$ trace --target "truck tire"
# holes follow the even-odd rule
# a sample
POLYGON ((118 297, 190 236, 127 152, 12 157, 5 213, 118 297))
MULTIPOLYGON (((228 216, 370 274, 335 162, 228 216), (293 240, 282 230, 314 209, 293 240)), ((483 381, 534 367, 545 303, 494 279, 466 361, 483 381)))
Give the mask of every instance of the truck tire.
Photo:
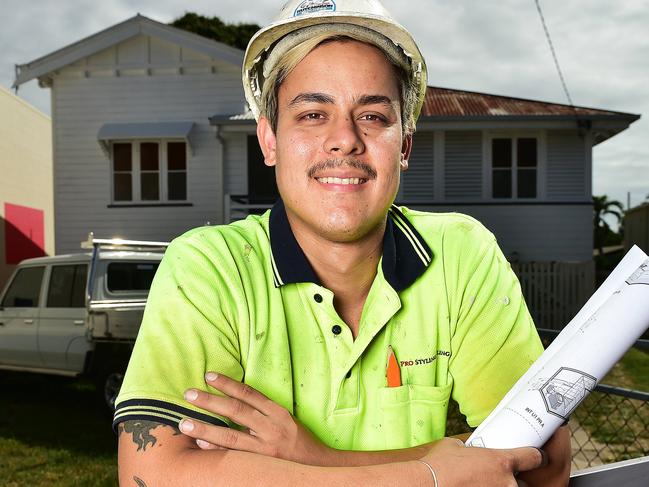
POLYGON ((103 410, 112 417, 115 410, 115 402, 119 393, 124 377, 124 371, 119 369, 112 369, 104 372, 97 377, 96 388, 99 402, 103 410))

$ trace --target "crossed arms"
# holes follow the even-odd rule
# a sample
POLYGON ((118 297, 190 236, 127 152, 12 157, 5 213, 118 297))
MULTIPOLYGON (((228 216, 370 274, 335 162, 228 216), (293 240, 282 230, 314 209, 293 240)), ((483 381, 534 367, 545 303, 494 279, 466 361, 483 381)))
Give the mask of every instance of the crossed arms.
POLYGON ((550 487, 567 485, 570 465, 570 441, 567 427, 560 428, 544 448, 545 455, 535 448, 500 450, 468 448, 458 439, 447 438, 409 449, 371 452, 335 450, 323 444, 293 417, 289 412, 249 386, 221 376, 206 374, 206 383, 226 395, 219 396, 192 389, 185 393, 186 400, 203 409, 230 419, 245 428, 241 430, 210 425, 187 419, 180 423, 181 430, 157 422, 131 420, 119 424, 119 467, 120 485, 142 487, 165 485, 233 485, 237 486, 292 485, 325 486, 329 487, 354 485, 435 486, 432 475, 422 460, 433 467, 440 487, 472 485, 491 486, 517 486, 516 478, 523 480, 530 486, 541 485, 550 487))

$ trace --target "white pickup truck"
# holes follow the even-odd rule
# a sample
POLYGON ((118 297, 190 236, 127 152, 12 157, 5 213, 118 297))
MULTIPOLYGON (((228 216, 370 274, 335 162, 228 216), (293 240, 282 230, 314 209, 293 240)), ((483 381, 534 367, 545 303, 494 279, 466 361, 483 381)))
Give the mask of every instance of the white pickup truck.
POLYGON ((29 259, 20 263, 0 295, 0 369, 72 376, 85 376, 94 380, 102 400, 109 409, 113 408, 140 324, 150 285, 166 247, 167 242, 147 242, 112 239, 96 239, 90 234, 88 241, 82 243, 82 247, 89 250, 84 253, 29 259))

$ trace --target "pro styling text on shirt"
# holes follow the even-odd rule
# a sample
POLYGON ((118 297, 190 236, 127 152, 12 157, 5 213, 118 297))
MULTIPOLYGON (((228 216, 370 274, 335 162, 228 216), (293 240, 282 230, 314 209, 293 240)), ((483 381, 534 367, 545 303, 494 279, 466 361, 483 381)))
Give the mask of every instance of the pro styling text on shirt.
POLYGON ((407 367, 421 365, 429 364, 436 360, 438 356, 447 357, 451 357, 450 351, 438 350, 435 355, 429 357, 412 359, 413 360, 400 360, 400 367, 407 367))

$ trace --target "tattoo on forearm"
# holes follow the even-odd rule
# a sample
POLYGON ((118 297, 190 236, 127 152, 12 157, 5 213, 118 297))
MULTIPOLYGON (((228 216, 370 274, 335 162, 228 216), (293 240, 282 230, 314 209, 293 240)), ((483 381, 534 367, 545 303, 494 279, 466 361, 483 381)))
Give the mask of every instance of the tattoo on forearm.
POLYGON ((133 479, 138 487, 147 487, 146 483, 141 479, 136 476, 134 476, 133 479))
MULTIPOLYGON (((138 446, 137 451, 141 450, 146 451, 147 446, 154 446, 157 442, 157 438, 152 434, 152 430, 158 427, 171 427, 164 424, 153 421, 141 420, 131 420, 118 424, 118 433, 121 437, 122 433, 132 434, 133 442, 138 446)), ((175 435, 181 434, 178 429, 172 427, 175 435)), ((135 477, 136 482, 141 481, 142 480, 135 477)), ((144 483, 141 484, 146 487, 144 483)))

